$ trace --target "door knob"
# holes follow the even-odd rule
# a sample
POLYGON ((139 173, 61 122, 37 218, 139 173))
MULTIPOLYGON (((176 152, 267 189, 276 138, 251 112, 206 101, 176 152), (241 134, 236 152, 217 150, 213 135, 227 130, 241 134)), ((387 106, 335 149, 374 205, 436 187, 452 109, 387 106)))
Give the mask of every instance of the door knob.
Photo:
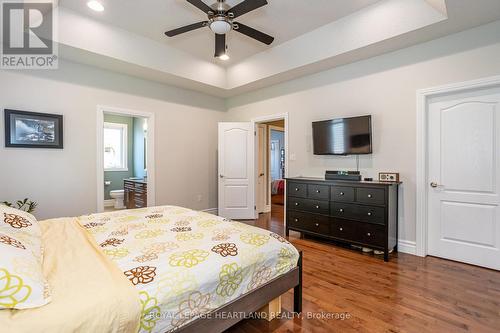
POLYGON ((224 175, 220 174, 220 178, 224 178, 224 175))
POLYGON ((444 185, 441 185, 435 182, 431 182, 430 185, 432 188, 442 187, 444 185))
POLYGON ((263 177, 265 174, 264 173, 260 173, 259 176, 259 177, 263 177))

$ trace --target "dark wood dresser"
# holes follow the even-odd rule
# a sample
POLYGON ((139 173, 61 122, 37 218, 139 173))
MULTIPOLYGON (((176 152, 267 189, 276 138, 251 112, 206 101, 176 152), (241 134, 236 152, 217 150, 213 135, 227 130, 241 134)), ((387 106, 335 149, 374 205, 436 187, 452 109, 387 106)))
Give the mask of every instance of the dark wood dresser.
POLYGON ((127 209, 131 209, 147 207, 147 182, 143 179, 124 179, 124 203, 127 209))
POLYGON ((397 251, 398 231, 398 193, 399 183, 393 183, 326 180, 318 178, 288 178, 286 189, 287 198, 286 219, 286 236, 292 230, 307 234, 323 237, 351 244, 384 251, 384 260, 388 262, 390 250, 397 251))

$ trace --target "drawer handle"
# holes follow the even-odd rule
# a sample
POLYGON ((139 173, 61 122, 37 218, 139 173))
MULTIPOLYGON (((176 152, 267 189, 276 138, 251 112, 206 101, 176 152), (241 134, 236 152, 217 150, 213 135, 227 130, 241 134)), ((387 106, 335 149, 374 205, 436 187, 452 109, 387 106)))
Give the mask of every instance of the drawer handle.
POLYGON ((296 218, 295 217, 294 222, 298 222, 299 220, 300 219, 296 218))
POLYGON ((321 190, 316 190, 316 194, 317 192, 319 195, 320 191, 321 190))
POLYGON ((368 232, 367 235, 368 236, 370 237, 371 235, 372 234, 368 232))
POLYGON ((372 195, 370 194, 369 193, 367 197, 369 198, 372 198, 372 195))
POLYGON ((299 188, 295 188, 295 191, 299 191, 299 188))
POLYGON ((340 192, 340 196, 344 196, 344 192, 340 192))
POLYGON ((367 215, 370 216, 373 214, 370 212, 368 212, 367 215))
POLYGON ((295 202, 295 206, 299 206, 299 203, 297 202, 295 202))
POLYGON ((318 209, 321 207, 318 205, 316 205, 315 208, 318 209))
POLYGON ((338 229, 341 231, 343 231, 343 228, 341 227, 338 229))
POLYGON ((319 227, 319 223, 315 223, 315 226, 318 227, 319 227))
POLYGON ((342 213, 344 212, 344 209, 340 208, 342 209, 339 209, 339 212, 342 213))

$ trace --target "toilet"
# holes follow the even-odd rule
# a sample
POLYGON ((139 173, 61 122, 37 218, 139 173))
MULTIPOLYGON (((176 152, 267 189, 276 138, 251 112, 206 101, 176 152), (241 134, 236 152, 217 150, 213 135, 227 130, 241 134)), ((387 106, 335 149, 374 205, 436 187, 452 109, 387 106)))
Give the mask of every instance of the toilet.
POLYGON ((114 208, 117 209, 123 209, 125 208, 124 203, 124 190, 114 190, 110 191, 110 197, 115 200, 114 208))

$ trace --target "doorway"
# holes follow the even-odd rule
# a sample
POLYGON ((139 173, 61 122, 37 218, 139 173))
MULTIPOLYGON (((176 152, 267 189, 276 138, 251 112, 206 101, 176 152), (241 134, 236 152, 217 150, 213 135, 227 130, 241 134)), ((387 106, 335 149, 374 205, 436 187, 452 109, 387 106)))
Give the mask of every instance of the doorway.
MULTIPOLYGON (((284 129, 284 149, 281 150, 283 162, 278 164, 282 167, 281 176, 282 189, 284 189, 284 179, 288 174, 288 155, 287 151, 288 143, 288 113, 253 119, 251 122, 220 122, 218 128, 218 215, 229 219, 244 220, 258 219, 259 212, 270 212, 272 208, 271 199, 271 190, 270 164, 271 159, 269 146, 270 130, 273 122, 278 122, 282 125, 279 129, 284 129)), ((284 211, 285 199, 282 206, 277 208, 284 211)))
POLYGON ((147 207, 155 205, 154 148, 154 115, 150 113, 109 107, 98 107, 97 114, 97 212, 147 207))
POLYGON ((285 209, 285 178, 287 166, 287 157, 286 141, 287 137, 286 126, 286 118, 283 116, 272 116, 268 118, 262 118, 254 120, 256 124, 256 142, 257 148, 256 152, 257 162, 256 185, 256 212, 259 214, 269 214, 283 218, 285 209))
POLYGON ((430 255, 500 270, 500 238, 500 157, 500 81, 495 85, 464 84, 461 88, 440 90, 436 95, 426 97, 425 118, 426 139, 425 150, 426 154, 422 156, 425 169, 425 178, 420 178, 418 193, 425 195, 424 221, 419 222, 426 230, 417 237, 417 246, 422 247, 422 235, 425 241, 424 255, 430 255))

